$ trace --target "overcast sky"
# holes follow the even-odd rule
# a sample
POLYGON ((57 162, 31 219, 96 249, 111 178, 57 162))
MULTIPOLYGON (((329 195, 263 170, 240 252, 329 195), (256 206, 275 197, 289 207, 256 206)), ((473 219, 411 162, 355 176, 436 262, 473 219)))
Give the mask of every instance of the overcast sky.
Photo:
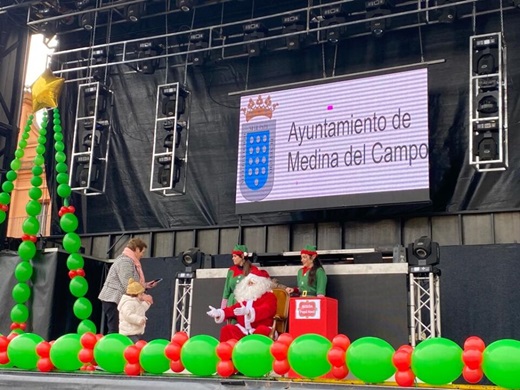
MULTIPOLYGON (((27 67, 27 71, 24 85, 29 88, 39 76, 43 73, 46 68, 47 60, 47 55, 52 52, 53 49, 51 49, 45 45, 43 39, 43 35, 39 34, 34 34, 36 35, 32 35, 31 40, 27 67)), ((56 42, 53 39, 49 44, 49 46, 54 47, 56 42)))

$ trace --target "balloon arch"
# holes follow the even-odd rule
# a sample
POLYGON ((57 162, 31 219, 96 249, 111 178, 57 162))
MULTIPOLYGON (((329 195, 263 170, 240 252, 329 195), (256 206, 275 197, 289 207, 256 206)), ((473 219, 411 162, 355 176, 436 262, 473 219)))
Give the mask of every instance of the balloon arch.
MULTIPOLYGON (((11 311, 11 332, 6 336, 0 334, 0 368, 37 369, 42 372, 58 371, 94 371, 97 366, 108 372, 134 376, 142 374, 162 374, 171 369, 174 373, 187 372, 191 375, 228 377, 237 373, 253 379, 273 374, 317 378, 327 377, 342 380, 350 373, 363 382, 374 384, 393 379, 400 386, 414 386, 417 380, 433 385, 446 385, 461 377, 470 384, 479 383, 485 375, 494 384, 506 388, 520 388, 520 341, 507 339, 497 341, 487 346, 476 336, 469 337, 462 348, 453 341, 443 338, 424 339, 415 349, 406 344, 395 350, 387 341, 374 337, 363 337, 351 343, 348 337, 340 334, 331 341, 321 335, 307 334, 294 338, 289 334, 283 334, 275 341, 261 335, 249 335, 238 341, 233 340, 221 343, 210 335, 197 335, 190 338, 183 332, 176 333, 171 340, 157 339, 149 342, 139 341, 135 344, 126 336, 119 334, 100 335, 91 319, 92 304, 85 296, 89 287, 83 268, 84 260, 80 253, 81 239, 75 231, 79 225, 74 206, 69 204, 71 192, 59 109, 52 109, 52 129, 56 167, 57 194, 61 198, 62 206, 59 211, 61 228, 64 232, 63 247, 69 254, 67 261, 70 293, 76 298, 73 308, 74 315, 80 320, 76 333, 66 334, 53 341, 46 341, 37 334, 25 332, 29 311, 26 304, 32 293, 30 284, 40 224, 37 218, 41 211, 40 200, 45 148, 50 118, 45 110, 40 128, 29 193, 30 200, 26 206, 27 217, 22 226, 23 233, 18 251, 21 260, 14 272, 17 283, 11 292, 15 303, 11 311)), ((34 118, 31 114, 24 128, 0 194, 0 224, 5 221, 18 172, 34 118)), ((57 107, 57 101, 64 79, 56 77, 48 70, 32 85, 33 111, 57 107)))

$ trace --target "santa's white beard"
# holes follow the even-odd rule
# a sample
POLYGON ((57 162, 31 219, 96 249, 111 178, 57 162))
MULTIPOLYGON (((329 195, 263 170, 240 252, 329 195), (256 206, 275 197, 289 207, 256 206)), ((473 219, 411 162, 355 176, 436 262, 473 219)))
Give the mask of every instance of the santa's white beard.
POLYGON ((249 275, 240 281, 237 285, 234 293, 236 301, 239 302, 250 300, 255 300, 257 299, 267 292, 271 290, 271 282, 269 278, 259 277, 253 274, 249 274, 249 275), (254 284, 248 284, 251 280, 254 284))

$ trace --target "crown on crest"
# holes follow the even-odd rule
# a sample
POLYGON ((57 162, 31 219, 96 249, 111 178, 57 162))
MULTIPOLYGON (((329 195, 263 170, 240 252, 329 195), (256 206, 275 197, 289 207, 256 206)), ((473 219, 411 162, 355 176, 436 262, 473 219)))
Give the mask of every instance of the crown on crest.
POLYGON ((241 110, 244 114, 247 122, 253 118, 259 116, 264 116, 270 119, 272 118, 273 113, 278 105, 278 103, 273 104, 270 95, 264 100, 260 94, 255 101, 251 98, 246 108, 242 108, 241 110))

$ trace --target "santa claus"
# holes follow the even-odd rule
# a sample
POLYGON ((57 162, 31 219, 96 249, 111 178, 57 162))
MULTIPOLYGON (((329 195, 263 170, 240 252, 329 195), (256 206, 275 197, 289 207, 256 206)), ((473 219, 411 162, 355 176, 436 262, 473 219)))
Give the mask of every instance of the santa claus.
POLYGON ((268 273, 265 270, 253 269, 250 274, 241 280, 236 287, 234 292, 237 303, 232 306, 223 309, 219 309, 209 306, 210 310, 206 313, 211 317, 214 318, 216 323, 221 323, 227 319, 235 319, 237 324, 227 324, 221 329, 220 340, 222 342, 232 339, 238 340, 249 334, 261 334, 269 336, 273 322, 273 318, 276 314, 277 302, 276 296, 271 292, 271 280, 268 273))

